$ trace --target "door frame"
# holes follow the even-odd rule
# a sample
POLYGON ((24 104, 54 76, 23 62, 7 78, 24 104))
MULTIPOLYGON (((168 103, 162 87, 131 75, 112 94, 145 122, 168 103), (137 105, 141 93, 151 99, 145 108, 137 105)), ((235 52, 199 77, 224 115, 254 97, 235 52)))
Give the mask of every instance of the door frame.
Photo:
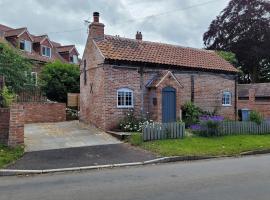
POLYGON ((173 115, 174 120, 171 122, 175 122, 176 120, 176 110, 177 106, 176 103, 177 105, 176 101, 177 97, 176 96, 177 93, 175 88, 170 86, 167 86, 163 88, 162 91, 162 104, 161 108, 162 112, 161 111, 162 117, 162 122, 164 123, 165 114, 163 109, 165 109, 164 106, 165 106, 165 102, 164 95, 166 92, 170 92, 174 93, 174 114, 173 112, 174 117, 173 115))

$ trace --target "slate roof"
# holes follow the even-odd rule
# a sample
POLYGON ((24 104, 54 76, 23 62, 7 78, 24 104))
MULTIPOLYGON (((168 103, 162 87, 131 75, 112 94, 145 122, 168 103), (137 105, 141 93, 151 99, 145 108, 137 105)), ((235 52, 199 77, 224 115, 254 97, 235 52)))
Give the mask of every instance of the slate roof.
POLYGON ((229 63, 216 54, 214 51, 184 47, 180 46, 161 43, 154 42, 142 41, 134 39, 123 38, 118 36, 113 36, 105 35, 104 39, 95 39, 96 44, 102 53, 105 58, 109 60, 124 61, 137 62, 157 64, 187 68, 199 69, 204 70, 225 71, 235 73, 239 71, 229 63))
POLYGON ((253 84, 238 84, 238 96, 241 97, 248 97, 249 95, 249 89, 255 89, 255 96, 258 97, 270 97, 270 83, 257 83, 253 84))

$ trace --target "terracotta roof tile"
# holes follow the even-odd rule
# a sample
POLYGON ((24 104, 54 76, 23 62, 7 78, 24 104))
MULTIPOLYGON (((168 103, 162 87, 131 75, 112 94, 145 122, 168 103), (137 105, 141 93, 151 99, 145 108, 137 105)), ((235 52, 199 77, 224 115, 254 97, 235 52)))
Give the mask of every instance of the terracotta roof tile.
POLYGON ((57 47, 58 52, 68 52, 74 48, 76 46, 74 45, 68 45, 64 46, 61 46, 57 47))
POLYGON ((216 54, 214 51, 210 51, 201 49, 190 48, 167 44, 159 43, 154 42, 142 41, 114 36, 105 35, 105 38, 102 40, 95 40, 98 47, 101 51, 105 58, 111 60, 126 61, 143 62, 148 63, 170 65, 188 68, 203 69, 233 72, 235 73, 239 71, 229 63, 216 54))
POLYGON ((5 37, 16 36, 20 34, 26 30, 27 30, 24 26, 23 28, 13 29, 5 31, 5 37))
POLYGON ((37 36, 32 35, 33 39, 34 37, 34 42, 40 43, 38 42, 40 42, 47 37, 49 37, 47 35, 43 35, 37 36))
POLYGON ((0 32, 4 32, 10 30, 11 30, 13 29, 9 27, 4 25, 0 24, 0 32))

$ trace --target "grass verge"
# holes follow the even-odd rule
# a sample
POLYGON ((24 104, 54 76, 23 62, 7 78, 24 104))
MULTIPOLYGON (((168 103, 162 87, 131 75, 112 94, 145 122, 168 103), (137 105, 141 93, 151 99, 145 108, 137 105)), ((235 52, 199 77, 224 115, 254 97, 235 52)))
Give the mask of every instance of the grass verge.
POLYGON ((21 157, 23 155, 24 151, 23 147, 21 146, 16 147, 14 148, 10 148, 0 144, 0 169, 15 161, 21 157))
POLYGON ((238 155, 243 152, 259 150, 265 150, 270 149, 270 135, 239 135, 235 136, 213 137, 206 138, 194 136, 195 137, 187 137, 183 139, 164 140, 145 142, 138 143, 141 148, 148 150, 163 156, 217 156, 226 155, 224 156, 238 155))

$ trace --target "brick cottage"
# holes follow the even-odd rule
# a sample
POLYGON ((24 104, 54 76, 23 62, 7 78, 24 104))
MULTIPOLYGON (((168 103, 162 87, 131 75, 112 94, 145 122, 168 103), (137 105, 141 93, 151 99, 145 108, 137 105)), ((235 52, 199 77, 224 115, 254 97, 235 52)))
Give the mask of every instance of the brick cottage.
POLYGON ((220 57, 215 52, 200 49, 188 48, 174 45, 144 41, 141 33, 137 32, 135 39, 124 38, 117 36, 104 35, 104 24, 99 22, 99 13, 95 12, 93 15, 94 20, 89 27, 89 34, 81 65, 80 90, 80 120, 84 122, 93 124, 100 128, 107 130, 115 128, 128 109, 134 109, 135 113, 140 114, 148 114, 152 120, 162 122, 169 122, 174 121, 181 117, 181 106, 188 101, 192 101, 204 110, 210 111, 217 110, 219 114, 231 119, 235 119, 237 115, 236 75, 238 70, 220 57))

